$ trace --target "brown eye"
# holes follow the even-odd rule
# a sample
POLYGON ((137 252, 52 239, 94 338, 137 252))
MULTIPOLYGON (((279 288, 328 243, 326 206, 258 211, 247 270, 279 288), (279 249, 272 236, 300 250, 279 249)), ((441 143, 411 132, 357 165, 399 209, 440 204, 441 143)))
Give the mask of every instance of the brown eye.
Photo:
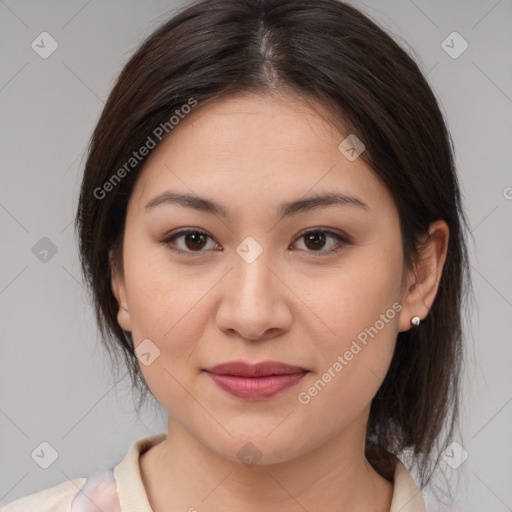
MULTIPOLYGON (((213 249, 221 247, 206 233, 198 230, 183 230, 169 236, 161 242, 170 249, 176 252, 188 255, 198 254, 208 252, 208 249, 213 249), (209 239, 213 242, 213 247, 207 248, 209 239), (181 246, 176 242, 181 239, 181 246)), ((305 251, 311 253, 317 253, 321 255, 332 253, 338 251, 345 245, 351 243, 348 238, 330 230, 317 229, 301 233, 299 240, 304 239, 305 251), (334 240, 336 243, 329 243, 329 239, 334 240)))
MULTIPOLYGON (((207 252, 204 250, 207 245, 208 240, 212 238, 204 232, 196 230, 184 230, 176 233, 163 240, 161 242, 172 250, 182 253, 196 253, 207 252), (175 242, 180 239, 182 239, 182 245, 180 246, 175 242)), ((218 247, 218 244, 214 243, 214 247, 218 247)))
POLYGON ((325 233, 321 232, 312 232, 314 233, 309 233, 304 236, 305 243, 307 247, 313 250, 317 250, 322 249, 325 243, 326 239, 325 233))
POLYGON ((199 250, 203 248, 205 244, 206 239, 206 235, 202 233, 196 232, 191 233, 184 235, 184 242, 188 249, 195 250, 199 250))
POLYGON ((340 250, 343 245, 350 243, 348 239, 340 234, 327 230, 316 229, 304 232, 299 236, 299 239, 303 239, 307 252, 317 252, 321 254, 327 254, 340 250), (329 247, 328 240, 333 239, 337 240, 337 243, 331 244, 329 249, 324 250, 325 246, 329 247))

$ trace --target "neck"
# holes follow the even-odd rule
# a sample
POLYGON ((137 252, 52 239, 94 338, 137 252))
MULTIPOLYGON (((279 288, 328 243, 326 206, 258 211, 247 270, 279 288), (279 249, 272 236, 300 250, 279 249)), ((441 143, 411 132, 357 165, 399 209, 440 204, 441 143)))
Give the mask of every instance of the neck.
POLYGON ((234 509, 250 512, 264 510, 296 511, 301 510, 321 510, 325 512, 389 511, 392 495, 393 485, 375 472, 364 456, 365 428, 367 416, 363 416, 320 446, 314 447, 298 458, 273 464, 247 466, 238 460, 231 460, 214 451, 194 437, 177 422, 169 418, 167 438, 140 457, 141 472, 150 503, 155 512, 179 510, 209 512, 234 509))

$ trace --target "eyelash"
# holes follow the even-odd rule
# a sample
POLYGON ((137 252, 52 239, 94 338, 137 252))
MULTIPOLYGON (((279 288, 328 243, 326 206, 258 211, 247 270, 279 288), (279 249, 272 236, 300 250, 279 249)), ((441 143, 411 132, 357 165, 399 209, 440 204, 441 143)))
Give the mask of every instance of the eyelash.
MULTIPOLYGON (((352 243, 348 237, 327 229, 316 228, 314 229, 310 229, 303 231, 298 235, 297 240, 309 234, 314 233, 314 234, 321 233, 334 236, 340 241, 338 243, 334 248, 323 251, 322 250, 316 251, 305 251, 314 256, 319 255, 321 256, 335 253, 341 250, 346 245, 352 243)), ((160 242, 163 244, 171 251, 188 256, 195 256, 195 255, 208 252, 204 250, 194 251, 187 250, 187 251, 171 247, 171 243, 178 238, 190 234, 199 234, 204 235, 213 240, 206 232, 198 229, 188 229, 186 230, 181 230, 166 237, 160 242)))

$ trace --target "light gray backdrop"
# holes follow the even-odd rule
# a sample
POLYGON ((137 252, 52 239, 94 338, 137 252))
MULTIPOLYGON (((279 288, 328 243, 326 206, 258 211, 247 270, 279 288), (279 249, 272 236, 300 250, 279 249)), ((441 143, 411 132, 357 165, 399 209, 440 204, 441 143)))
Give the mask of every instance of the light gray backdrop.
MULTIPOLYGON (((86 476, 100 467, 111 467, 119 462, 133 440, 166 430, 165 412, 144 414, 144 424, 135 419, 127 376, 117 383, 113 380, 98 338, 91 307, 81 282, 76 242, 72 223, 84 163, 86 146, 114 80, 137 46, 184 1, 0 0, 0 108, 1 112, 0 221, 1 230, 0 279, 1 350, 0 355, 0 505, 71 478, 86 476), (57 453, 45 448, 46 459, 35 456, 49 443, 57 453), (51 453, 58 458, 45 470, 41 467, 51 462, 51 453)), ((428 511, 502 512, 512 509, 512 442, 510 436, 512 420, 512 279, 510 267, 512 251, 512 175, 511 171, 512 71, 509 57, 512 46, 512 0, 373 0, 353 3, 376 20, 416 57, 442 104, 454 141, 463 194, 476 246, 470 245, 477 305, 473 307, 467 337, 469 360, 466 370, 462 436, 444 457, 441 470, 455 488, 457 505, 446 506, 427 496, 428 511)))

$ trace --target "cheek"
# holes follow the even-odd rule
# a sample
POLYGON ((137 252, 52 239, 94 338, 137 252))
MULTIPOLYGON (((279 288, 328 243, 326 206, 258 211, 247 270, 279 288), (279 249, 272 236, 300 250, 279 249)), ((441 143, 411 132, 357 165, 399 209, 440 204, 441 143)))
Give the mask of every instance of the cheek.
POLYGON ((316 352, 320 355, 318 369, 308 382, 309 388, 300 388, 307 393, 303 401, 311 400, 312 408, 332 404, 341 421, 358 414, 367 406, 377 391, 385 376, 391 362, 398 333, 399 312, 402 308, 400 302, 401 256, 393 251, 387 252, 369 247, 367 251, 360 251, 357 258, 344 260, 344 267, 333 273, 336 277, 317 289, 314 297, 309 297, 326 327, 325 333, 316 344, 316 352), (342 408, 345 414, 338 415, 342 408))
POLYGON ((355 258, 346 258, 343 266, 330 272, 330 278, 322 280, 323 286, 318 287, 314 296, 309 299, 331 335, 326 337, 333 341, 328 344, 337 349, 347 348, 346 344, 359 337, 364 342, 364 334, 369 329, 376 326, 379 338, 394 338, 394 330, 389 327, 398 327, 398 312, 402 307, 397 303, 400 299, 401 265, 396 262, 401 260, 397 257, 384 258, 379 257, 371 250, 366 254, 360 251, 355 258))
POLYGON ((189 286, 180 279, 165 280, 161 278, 154 280, 150 276, 144 280, 134 280, 130 291, 132 298, 130 309, 136 341, 146 338, 151 339, 158 347, 167 365, 171 363, 173 367, 184 368, 192 355, 196 347, 194 340, 201 339, 201 333, 204 328, 206 311, 201 306, 205 296, 212 285, 205 281, 195 282, 189 286))
POLYGON ((136 347, 144 340, 149 339, 155 346, 154 351, 159 355, 147 366, 140 361, 140 366, 145 379, 156 398, 164 404, 167 399, 174 401, 179 395, 179 386, 176 381, 185 385, 195 368, 190 362, 197 348, 195 341, 201 339, 206 319, 205 315, 204 300, 215 281, 212 276, 198 279, 193 267, 183 267, 179 270, 171 265, 161 248, 156 249, 146 242, 138 243, 134 237, 131 241, 127 238, 125 264, 125 279, 129 300, 128 304, 136 347))
POLYGON ((357 316, 341 313, 333 317, 334 330, 338 336, 332 336, 317 344, 317 353, 321 354, 322 363, 318 366, 297 392, 297 400, 307 416, 311 432, 328 430, 333 434, 351 424, 371 402, 378 390, 387 372, 392 359, 398 330, 397 324, 399 304, 395 302, 395 307, 389 304, 382 308, 375 308, 365 305, 365 311, 357 311, 357 316))
POLYGON ((165 343, 174 338, 173 334, 177 330, 194 327, 194 323, 189 317, 194 315, 194 306, 207 292, 210 286, 206 279, 197 279, 197 270, 191 267, 173 265, 168 251, 160 244, 151 240, 139 230, 134 229, 126 236, 125 247, 125 277, 129 301, 129 309, 134 328, 139 328, 140 336, 153 337, 161 343, 165 343))

